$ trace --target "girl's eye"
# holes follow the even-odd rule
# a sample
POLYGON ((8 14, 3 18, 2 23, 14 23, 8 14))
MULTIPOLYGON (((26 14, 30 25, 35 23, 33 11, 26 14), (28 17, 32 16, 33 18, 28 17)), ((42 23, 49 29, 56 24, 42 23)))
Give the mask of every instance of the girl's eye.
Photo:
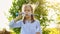
POLYGON ((24 11, 26 11, 25 9, 24 11))
POLYGON ((30 12, 30 10, 23 10, 26 11, 30 12))

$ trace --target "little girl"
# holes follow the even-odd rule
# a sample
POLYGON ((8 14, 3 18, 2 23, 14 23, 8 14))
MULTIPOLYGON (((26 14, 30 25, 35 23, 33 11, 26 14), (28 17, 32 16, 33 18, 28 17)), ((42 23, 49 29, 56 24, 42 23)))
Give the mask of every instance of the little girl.
POLYGON ((39 20, 35 19, 34 18, 33 13, 33 9, 31 5, 27 4, 26 4, 22 6, 24 8, 21 10, 25 12, 24 18, 23 19, 18 21, 18 19, 19 19, 21 15, 19 15, 14 19, 13 19, 9 25, 11 28, 17 28, 21 27, 21 34, 42 34, 40 24, 39 20))

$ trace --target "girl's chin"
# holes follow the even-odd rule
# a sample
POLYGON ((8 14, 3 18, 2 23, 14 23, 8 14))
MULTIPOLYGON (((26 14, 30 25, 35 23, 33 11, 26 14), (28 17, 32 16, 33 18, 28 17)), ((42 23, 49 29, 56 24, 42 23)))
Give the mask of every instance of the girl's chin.
POLYGON ((30 15, 26 15, 26 17, 30 17, 30 15))
POLYGON ((26 18, 32 17, 30 16, 26 16, 26 18))

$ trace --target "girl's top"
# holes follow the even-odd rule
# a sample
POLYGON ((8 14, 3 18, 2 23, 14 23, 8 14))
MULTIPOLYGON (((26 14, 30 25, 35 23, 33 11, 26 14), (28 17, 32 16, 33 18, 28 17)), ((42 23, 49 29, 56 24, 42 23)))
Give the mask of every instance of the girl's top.
POLYGON ((37 20, 34 21, 34 23, 31 23, 31 21, 25 21, 25 25, 23 22, 23 20, 20 20, 15 23, 14 24, 14 20, 13 19, 9 25, 11 28, 17 28, 21 27, 21 34, 36 34, 36 32, 40 32, 40 34, 42 34, 41 27, 40 26, 40 22, 37 20))

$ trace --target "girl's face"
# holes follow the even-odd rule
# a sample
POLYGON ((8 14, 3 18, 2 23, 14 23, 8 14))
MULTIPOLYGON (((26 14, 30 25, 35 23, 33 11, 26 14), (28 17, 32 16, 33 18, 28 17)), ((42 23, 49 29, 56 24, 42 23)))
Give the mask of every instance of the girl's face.
POLYGON ((27 17, 31 17, 29 16, 33 13, 32 8, 31 6, 26 6, 24 7, 25 17, 29 18, 27 17))

